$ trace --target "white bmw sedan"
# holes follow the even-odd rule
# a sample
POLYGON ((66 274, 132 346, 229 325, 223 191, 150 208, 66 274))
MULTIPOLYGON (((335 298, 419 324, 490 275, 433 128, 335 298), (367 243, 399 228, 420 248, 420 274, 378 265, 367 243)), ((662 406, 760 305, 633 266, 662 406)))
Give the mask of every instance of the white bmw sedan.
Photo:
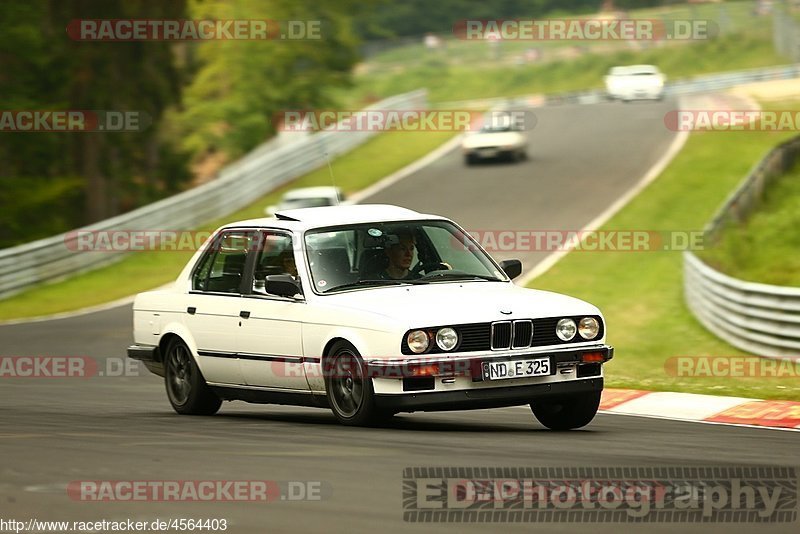
POLYGON ((536 419, 551 429, 574 429, 590 423, 597 411, 603 386, 603 364, 613 357, 613 349, 605 344, 605 322, 597 307, 564 295, 518 287, 511 280, 522 272, 518 260, 494 261, 464 229, 448 219, 392 206, 359 205, 290 210, 277 213, 275 217, 231 223, 217 230, 194 256, 170 288, 139 294, 134 303, 134 344, 127 352, 165 380, 167 397, 173 408, 180 414, 214 414, 224 399, 329 408, 342 424, 371 425, 399 412, 478 409, 529 404, 536 419))

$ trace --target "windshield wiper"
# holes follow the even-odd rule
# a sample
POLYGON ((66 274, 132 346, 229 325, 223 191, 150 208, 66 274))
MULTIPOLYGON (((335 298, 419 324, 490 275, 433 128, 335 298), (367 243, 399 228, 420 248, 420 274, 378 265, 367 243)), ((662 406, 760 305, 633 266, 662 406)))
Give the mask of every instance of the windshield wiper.
POLYGON ((323 292, 326 293, 336 292, 340 290, 350 289, 358 287, 373 287, 390 286, 407 285, 411 282, 404 280, 360 280, 355 282, 344 284, 329 289, 323 292))
POLYGON ((450 273, 446 271, 442 271, 435 274, 426 280, 429 281, 434 281, 438 279, 451 280, 472 280, 495 281, 504 281, 494 276, 477 274, 455 273, 450 273))

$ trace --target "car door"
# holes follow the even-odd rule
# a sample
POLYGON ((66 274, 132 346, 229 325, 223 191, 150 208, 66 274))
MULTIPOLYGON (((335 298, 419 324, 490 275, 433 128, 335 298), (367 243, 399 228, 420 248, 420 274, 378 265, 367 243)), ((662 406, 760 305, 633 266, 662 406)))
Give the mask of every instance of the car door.
POLYGON ((254 253, 254 241, 258 234, 251 230, 228 230, 221 233, 198 262, 192 276, 192 288, 185 301, 184 323, 190 331, 197 345, 200 367, 207 382, 226 384, 243 384, 244 380, 237 354, 238 327, 242 305, 242 290, 245 279, 245 268, 249 255, 254 253))
POLYGON ((295 274, 287 272, 283 259, 286 252, 293 255, 295 266, 303 266, 302 252, 294 248, 291 234, 277 230, 264 230, 261 237, 258 256, 253 269, 254 274, 251 289, 241 300, 241 322, 237 344, 244 380, 247 385, 297 391, 309 391, 303 364, 302 321, 306 302, 301 298, 290 298, 267 294, 264 289, 264 277, 271 274, 295 274))

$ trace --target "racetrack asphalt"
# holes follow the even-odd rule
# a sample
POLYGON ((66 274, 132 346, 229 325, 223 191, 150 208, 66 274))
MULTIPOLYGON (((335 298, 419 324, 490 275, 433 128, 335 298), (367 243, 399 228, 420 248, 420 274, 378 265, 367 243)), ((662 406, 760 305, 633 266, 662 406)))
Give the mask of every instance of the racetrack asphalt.
MULTIPOLYGON (((484 524, 408 523, 403 521, 403 468, 416 466, 599 467, 793 466, 797 463, 798 433, 601 414, 584 430, 558 433, 545 430, 524 407, 468 412, 400 414, 386 427, 369 429, 341 427, 328 410, 226 403, 215 417, 181 417, 170 409, 161 380, 135 365, 127 376, 107 376, 124 361, 125 349, 131 341, 131 311, 129 305, 101 312, 45 322, 0 326, 1 356, 85 356, 97 362, 104 375, 87 378, 0 378, 0 519, 80 520, 123 519, 227 518, 230 532, 439 532, 448 531, 571 532, 581 530, 612 533, 630 527, 616 523, 521 523, 484 524), (66 490, 68 482, 84 480, 261 480, 321 482, 323 498, 316 502, 87 502, 71 499, 66 490)), ((662 116, 677 105, 669 100, 661 103, 606 104, 537 108, 538 125, 531 135, 530 160, 514 164, 485 164, 465 168, 458 150, 365 201, 397 204, 451 217, 468 229, 489 230, 580 229, 642 177, 668 147, 675 134, 664 129, 662 116)), ((797 524, 664 523, 633 526, 637 531, 660 532, 797 532, 797 524)), ((545 252, 498 252, 498 258, 516 256, 531 268, 545 252)))

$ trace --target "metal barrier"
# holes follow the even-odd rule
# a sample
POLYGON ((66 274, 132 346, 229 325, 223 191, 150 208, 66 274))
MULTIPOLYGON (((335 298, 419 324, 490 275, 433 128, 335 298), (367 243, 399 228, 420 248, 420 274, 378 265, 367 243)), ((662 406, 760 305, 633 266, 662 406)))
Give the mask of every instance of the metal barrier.
MULTIPOLYGON (((743 84, 763 81, 791 79, 800 77, 800 64, 783 65, 712 74, 693 77, 689 79, 679 79, 667 82, 664 92, 666 96, 675 96, 711 92, 728 89, 743 84)), ((569 104, 596 104, 607 100, 606 90, 602 89, 589 90, 540 95, 526 95, 508 98, 493 98, 474 101, 463 101, 446 103, 450 107, 468 106, 472 103, 478 102, 485 106, 503 104, 507 106, 513 106, 536 107, 569 104)), ((444 107, 442 103, 438 106, 444 107)))
MULTIPOLYGON (((270 141, 221 171, 218 178, 203 185, 124 214, 77 230, 0 251, 0 299, 9 296, 33 285, 104 266, 120 259, 123 252, 81 251, 76 239, 79 232, 97 232, 119 230, 176 230, 193 228, 217 218, 225 217, 270 191, 324 164, 326 155, 332 157, 347 151, 364 142, 376 132, 369 131, 325 131, 291 142, 270 141)), ((699 93, 729 88, 742 83, 800 77, 800 64, 796 64, 709 75, 669 83, 666 94, 699 93)), ((497 100, 505 104, 531 107, 569 103, 590 104, 605 100, 604 90, 594 90, 551 95, 534 98, 530 96, 497 100)), ((423 109, 428 107, 426 91, 419 90, 386 99, 366 109, 423 109)))
MULTIPOLYGON (((743 281, 716 271, 688 250, 684 255, 684 294, 689 309, 707 329, 733 346, 758 355, 777 358, 800 358, 800 288, 777 286, 743 281)), ((743 221, 755 207, 769 183, 792 168, 800 152, 800 136, 776 147, 756 165, 744 181, 728 199, 705 229, 706 243, 711 244, 718 241, 720 233, 725 227, 743 221)))
MULTIPOLYGON (((228 215, 256 200, 267 192, 325 164, 326 159, 348 151, 361 144, 374 135, 376 131, 346 131, 333 129, 283 142, 276 140, 266 143, 243 158, 221 170, 218 177, 208 183, 115 217, 66 233, 28 243, 0 251, 0 298, 9 296, 35 284, 94 269, 121 259, 124 251, 99 251, 81 250, 81 244, 77 240, 79 233, 94 232, 164 230, 181 230, 190 229, 228 215)), ((369 110, 427 109, 427 94, 424 89, 391 97, 368 107, 369 110)))

